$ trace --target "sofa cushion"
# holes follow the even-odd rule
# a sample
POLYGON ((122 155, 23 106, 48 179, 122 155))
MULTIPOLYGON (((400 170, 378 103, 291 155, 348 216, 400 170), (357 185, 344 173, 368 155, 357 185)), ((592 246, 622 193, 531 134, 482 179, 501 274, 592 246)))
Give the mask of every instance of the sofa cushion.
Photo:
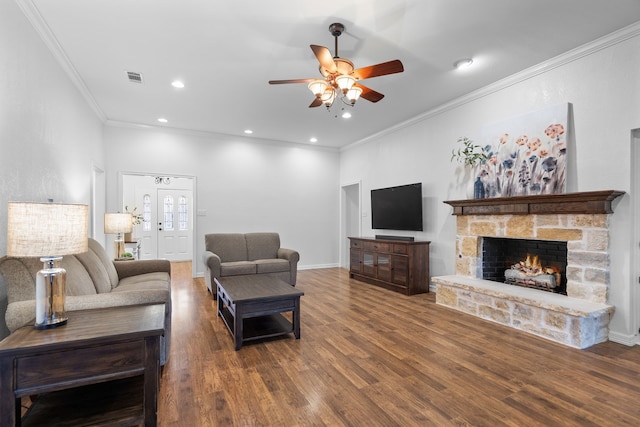
POLYGON ((76 259, 84 266, 85 270, 89 275, 97 293, 107 293, 111 291, 112 287, 107 270, 102 263, 97 255, 90 249, 87 252, 75 255, 76 259))
POLYGON ((264 232, 262 233, 249 233, 245 234, 247 250, 247 260, 251 261, 265 259, 274 259, 278 257, 277 253, 280 246, 279 233, 270 233, 264 232))
POLYGON ((59 265, 64 268, 67 274, 66 281, 66 295, 78 296, 85 295, 93 295, 97 293, 95 286, 92 279, 83 265, 75 256, 64 256, 59 265))
POLYGON ((95 239, 89 239, 88 243, 89 249, 87 252, 75 255, 75 256, 83 265, 89 274, 98 293, 106 293, 118 285, 118 277, 117 272, 113 263, 102 246, 95 239))
POLYGON ((7 285, 7 294, 8 304, 19 301, 26 300, 35 299, 35 275, 38 270, 42 268, 42 263, 36 258, 24 258, 4 257, 0 259, 0 271, 7 285), (33 286, 25 286, 25 283, 31 283, 33 286))
POLYGON ((267 273, 282 272, 286 272, 290 270, 290 265, 288 261, 283 259, 262 259, 255 261, 257 273, 267 273))
POLYGON ((113 292, 117 292, 159 289, 164 290, 170 290, 170 274, 163 272, 156 272, 152 273, 148 273, 135 276, 131 276, 120 280, 118 286, 111 291, 113 292))
POLYGON ((256 274, 256 266, 255 262, 245 261, 238 261, 234 262, 229 262, 221 263, 221 277, 230 276, 250 274, 256 274))
POLYGON ((223 263, 230 262, 243 261, 247 261, 247 245, 245 239, 245 235, 240 233, 214 233, 205 235, 205 244, 206 250, 214 253, 218 255, 223 263))

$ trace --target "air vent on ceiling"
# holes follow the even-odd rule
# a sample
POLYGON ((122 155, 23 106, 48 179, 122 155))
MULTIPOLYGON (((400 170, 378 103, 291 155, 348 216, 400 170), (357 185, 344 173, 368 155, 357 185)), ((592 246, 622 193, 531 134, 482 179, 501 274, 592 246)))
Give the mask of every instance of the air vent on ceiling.
POLYGON ((126 71, 127 77, 131 83, 132 82, 142 84, 143 82, 143 78, 141 73, 126 71))

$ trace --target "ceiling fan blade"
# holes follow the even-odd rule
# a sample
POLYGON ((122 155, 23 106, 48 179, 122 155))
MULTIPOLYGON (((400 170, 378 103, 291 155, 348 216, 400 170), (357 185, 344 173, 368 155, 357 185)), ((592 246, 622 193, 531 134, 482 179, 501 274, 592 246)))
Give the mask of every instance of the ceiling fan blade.
POLYGON ((375 77, 392 74, 403 72, 404 70, 402 62, 399 60, 394 60, 386 62, 361 68, 354 71, 352 75, 358 80, 362 80, 375 77))
POLYGON ((317 107, 323 104, 321 98, 317 97, 318 98, 315 98, 313 102, 309 105, 309 108, 317 107))
POLYGON ((309 79, 299 79, 279 80, 271 80, 267 83, 272 84, 281 84, 302 83, 308 83, 314 80, 316 80, 312 78, 307 78, 309 79))
POLYGON ((379 101, 384 98, 384 95, 376 91, 365 86, 360 84, 355 85, 363 89, 363 91, 360 96, 360 98, 363 98, 373 103, 375 103, 379 101))
POLYGON ((310 45, 311 49, 322 67, 324 67, 330 73, 337 73, 337 68, 335 62, 332 55, 328 48, 322 46, 316 45, 310 45))

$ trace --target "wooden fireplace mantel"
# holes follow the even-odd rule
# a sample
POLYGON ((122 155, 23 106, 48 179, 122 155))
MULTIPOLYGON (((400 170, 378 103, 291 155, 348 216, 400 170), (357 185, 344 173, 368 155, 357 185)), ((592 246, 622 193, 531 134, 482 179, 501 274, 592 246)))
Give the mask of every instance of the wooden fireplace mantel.
POLYGON ((622 191, 606 190, 602 191, 582 192, 546 195, 521 196, 477 199, 444 201, 453 207, 452 215, 516 215, 539 214, 613 214, 612 201, 625 193, 622 191))

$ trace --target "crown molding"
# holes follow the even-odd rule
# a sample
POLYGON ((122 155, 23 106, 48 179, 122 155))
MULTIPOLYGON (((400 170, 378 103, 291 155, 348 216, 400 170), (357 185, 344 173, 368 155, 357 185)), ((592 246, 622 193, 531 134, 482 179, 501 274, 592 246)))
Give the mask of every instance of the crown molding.
POLYGON ((71 62, 51 30, 42 17, 39 11, 32 0, 15 0, 18 6, 31 24, 46 46, 83 97, 89 106, 103 123, 106 121, 106 116, 90 92, 88 88, 71 62))
POLYGON ((345 151, 355 147, 369 142, 402 129, 460 107, 466 104, 500 91, 504 89, 580 59, 640 35, 640 21, 635 23, 571 50, 519 72, 455 99, 398 124, 368 136, 342 148, 341 151, 345 151))

